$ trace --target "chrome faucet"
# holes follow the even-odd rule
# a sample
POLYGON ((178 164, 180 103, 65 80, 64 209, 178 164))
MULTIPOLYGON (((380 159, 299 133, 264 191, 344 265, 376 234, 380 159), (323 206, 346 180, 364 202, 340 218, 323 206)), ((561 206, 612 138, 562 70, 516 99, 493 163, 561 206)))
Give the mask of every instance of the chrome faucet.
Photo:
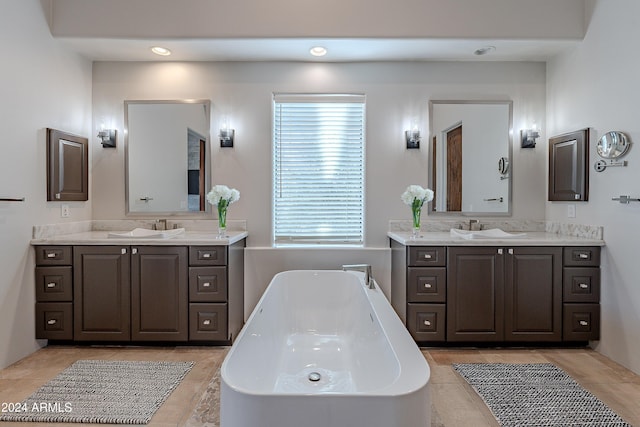
POLYGON ((168 226, 167 219, 157 219, 153 225, 153 229, 156 230, 168 230, 168 226))
POLYGON ((348 265, 343 265, 342 268, 343 271, 360 271, 364 272, 365 276, 365 282, 370 289, 375 289, 374 281, 372 277, 371 270, 371 265, 367 264, 350 264, 348 265))

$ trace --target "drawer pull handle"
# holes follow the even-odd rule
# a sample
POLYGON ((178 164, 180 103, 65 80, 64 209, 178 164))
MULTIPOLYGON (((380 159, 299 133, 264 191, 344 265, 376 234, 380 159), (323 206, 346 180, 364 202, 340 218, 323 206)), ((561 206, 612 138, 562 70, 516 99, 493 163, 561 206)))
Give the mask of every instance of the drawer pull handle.
POLYGON ((582 289, 588 289, 589 286, 585 283, 580 283, 579 286, 582 289))
POLYGON ((425 254, 424 257, 424 259, 431 259, 432 257, 432 255, 430 254, 425 254))
POLYGON ((56 287, 56 283, 52 282, 51 283, 47 283, 47 288, 52 288, 56 287))
POLYGON ((203 323, 203 325, 210 325, 211 323, 211 321, 207 319, 208 320, 204 320, 203 323))
POLYGON ((55 325, 57 322, 57 320, 53 319, 49 320, 47 322, 48 325, 55 325))
POLYGON ((427 320, 426 320, 423 322, 425 326, 431 326, 431 321, 427 320))
POLYGON ((579 321, 580 326, 587 326, 590 324, 586 321, 583 320, 579 321))
POLYGON ((431 289, 432 287, 433 286, 429 283, 425 283, 424 286, 426 289, 431 289))
POLYGON ((46 257, 49 258, 56 258, 56 253, 47 253, 46 257))
POLYGON ((205 282, 204 284, 203 282, 203 287, 207 288, 211 286, 210 282, 205 282))
POLYGON ((580 253, 579 256, 580 259, 588 259, 589 257, 589 255, 585 253, 580 253))
POLYGON ((203 256, 203 258, 210 258, 211 256, 211 254, 209 253, 204 253, 203 256))

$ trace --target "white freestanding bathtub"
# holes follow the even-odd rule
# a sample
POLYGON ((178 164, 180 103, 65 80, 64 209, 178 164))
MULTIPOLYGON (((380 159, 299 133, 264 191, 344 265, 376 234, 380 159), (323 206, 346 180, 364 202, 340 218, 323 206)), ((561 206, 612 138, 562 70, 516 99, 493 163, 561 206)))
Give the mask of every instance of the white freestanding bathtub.
POLYGON ((379 288, 371 289, 364 285, 364 273, 328 270, 285 271, 274 277, 224 360, 221 370, 221 427, 430 427, 429 367, 419 349, 379 288))

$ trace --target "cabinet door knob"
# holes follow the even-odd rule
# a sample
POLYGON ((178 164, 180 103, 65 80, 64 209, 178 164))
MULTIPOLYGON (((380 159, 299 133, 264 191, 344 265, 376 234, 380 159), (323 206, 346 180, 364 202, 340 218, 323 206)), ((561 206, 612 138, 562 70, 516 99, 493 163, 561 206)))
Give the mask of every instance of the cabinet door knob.
POLYGON ((580 283, 579 286, 582 289, 588 289, 588 285, 585 283, 580 283))
POLYGON ((589 258, 588 254, 584 253, 580 253, 579 256, 580 259, 587 259, 589 258))
POLYGON ((136 248, 132 248, 132 254, 135 255, 138 253, 138 249, 136 248))
POLYGON ((47 322, 48 325, 55 325, 57 322, 57 320, 53 319, 49 320, 47 322))
POLYGON ((125 248, 121 248, 121 254, 124 255, 127 253, 127 249, 125 248))
POLYGON ((503 254, 503 250, 504 249, 500 248, 498 249, 497 250, 497 254, 501 255, 503 254))
POLYGON ((590 324, 586 321, 582 320, 578 322, 580 323, 579 324, 582 326, 587 326, 590 324))
POLYGON ((431 326, 431 321, 427 320, 426 320, 423 322, 425 326, 431 326))
POLYGON ((208 320, 204 320, 203 323, 203 325, 210 325, 211 323, 211 321, 207 319, 208 320))
POLYGON ((203 287, 207 288, 211 286, 210 282, 205 282, 204 284, 203 282, 203 287))
POLYGON ((432 285, 429 283, 425 283, 424 286, 424 288, 428 289, 432 288, 432 285))
POLYGON ((424 259, 431 259, 432 257, 432 255, 430 254, 425 254, 424 257, 424 259))
POLYGON ((203 258, 210 258, 211 256, 211 254, 209 253, 204 253, 203 256, 203 258))
POLYGON ((509 248, 508 251, 509 254, 512 255, 514 254, 514 250, 513 248, 509 248))
POLYGON ((52 282, 51 283, 47 283, 47 288, 52 288, 56 287, 56 283, 52 282))
POLYGON ((56 253, 50 252, 52 253, 47 253, 46 256, 48 258, 56 258, 56 253))

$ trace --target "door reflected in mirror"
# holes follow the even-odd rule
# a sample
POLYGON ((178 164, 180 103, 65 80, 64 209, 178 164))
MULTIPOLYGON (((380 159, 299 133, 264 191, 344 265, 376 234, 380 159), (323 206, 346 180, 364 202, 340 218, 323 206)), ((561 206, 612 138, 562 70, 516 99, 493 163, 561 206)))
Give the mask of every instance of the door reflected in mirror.
POLYGON ((502 163, 510 164, 512 151, 511 133, 512 123, 512 101, 430 101, 429 105, 431 142, 429 153, 431 169, 430 186, 434 191, 434 198, 430 205, 433 213, 463 214, 511 215, 511 183, 510 174, 495 165, 502 163))
POLYGON ((125 101, 125 115, 126 201, 127 215, 145 214, 164 215, 198 216, 211 210, 205 199, 211 177, 209 148, 210 100, 197 101, 125 101))

